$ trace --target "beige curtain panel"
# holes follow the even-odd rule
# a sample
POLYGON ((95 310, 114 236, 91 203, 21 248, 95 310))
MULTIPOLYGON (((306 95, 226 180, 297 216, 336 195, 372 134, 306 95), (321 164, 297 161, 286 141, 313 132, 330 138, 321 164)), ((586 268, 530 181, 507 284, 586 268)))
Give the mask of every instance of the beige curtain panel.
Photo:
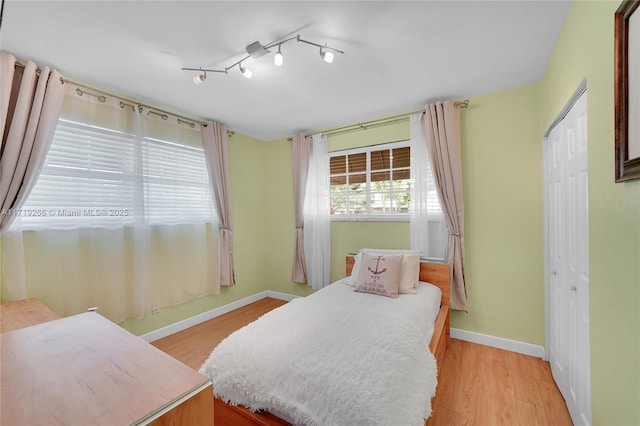
POLYGON ((432 161, 435 180, 449 232, 448 243, 448 262, 451 268, 451 284, 450 307, 455 310, 468 311, 466 293, 465 272, 464 235, 464 207, 462 177, 460 109, 456 108, 453 101, 426 105, 423 123, 426 137, 432 161))
POLYGON ((304 228, 303 230, 304 217, 303 213, 309 166, 310 152, 310 140, 302 133, 298 133, 292 138, 291 147, 292 154, 293 176, 294 210, 296 232, 292 273, 292 281, 298 283, 307 283, 307 274, 304 249, 304 228))
POLYGON ((0 51, 1 75, 0 123, 3 131, 0 161, 0 209, 3 213, 0 217, 0 233, 5 233, 15 216, 11 212, 16 211, 22 206, 38 177, 53 137, 60 113, 64 96, 64 88, 60 74, 45 67, 40 70, 30 60, 24 67, 17 66, 15 57, 0 51))
POLYGON ((226 128, 220 124, 209 121, 206 126, 201 126, 202 139, 210 180, 215 210, 218 217, 220 232, 220 251, 219 255, 220 273, 220 285, 226 286, 235 285, 235 278, 233 254, 233 228, 230 201, 230 188, 228 149, 228 136, 226 128))

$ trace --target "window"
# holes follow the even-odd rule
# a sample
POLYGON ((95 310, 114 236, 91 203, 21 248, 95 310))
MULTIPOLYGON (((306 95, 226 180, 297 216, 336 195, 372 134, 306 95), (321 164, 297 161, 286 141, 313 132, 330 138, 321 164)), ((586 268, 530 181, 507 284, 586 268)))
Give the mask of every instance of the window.
POLYGON ((202 148, 145 137, 139 138, 126 132, 60 119, 41 173, 23 208, 18 213, 23 229, 60 229, 101 226, 112 227, 132 225, 138 220, 148 224, 206 223, 213 221, 214 215, 206 162, 202 148))
POLYGON ((408 218, 412 182, 410 174, 410 150, 408 141, 330 153, 330 161, 331 213, 334 218, 362 218, 371 217, 380 218, 385 217, 408 218))
POLYGON ((149 224, 186 223, 203 223, 212 221, 213 213, 213 204, 206 162, 203 149, 149 138, 145 138, 143 142, 146 153, 144 165, 145 185, 145 211, 149 224))

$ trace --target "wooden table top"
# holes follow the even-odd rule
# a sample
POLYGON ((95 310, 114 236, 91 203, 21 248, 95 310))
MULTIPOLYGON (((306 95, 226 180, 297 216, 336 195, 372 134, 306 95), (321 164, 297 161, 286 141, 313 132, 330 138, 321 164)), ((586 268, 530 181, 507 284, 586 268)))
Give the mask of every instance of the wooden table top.
POLYGON ((13 424, 82 425, 105 425, 134 424, 143 421, 191 392, 209 383, 207 378, 96 313, 89 312, 0 334, 1 365, 0 370, 0 397, 2 404, 0 424, 8 426, 13 424))
POLYGON ((0 333, 8 332, 49 321, 55 320, 60 318, 58 315, 37 299, 32 298, 8 302, 0 304, 0 333))

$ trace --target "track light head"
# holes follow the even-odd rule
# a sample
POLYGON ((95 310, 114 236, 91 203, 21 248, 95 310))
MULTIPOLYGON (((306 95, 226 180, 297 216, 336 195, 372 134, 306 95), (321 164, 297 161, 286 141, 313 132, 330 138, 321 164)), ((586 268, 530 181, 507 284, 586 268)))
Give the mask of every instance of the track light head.
POLYGON ((327 50, 323 50, 325 49, 321 47, 320 50, 320 55, 324 61, 328 63, 332 63, 334 59, 334 55, 333 52, 327 50))
POLYGON ((203 74, 194 75, 193 80, 196 85, 198 85, 202 83, 206 80, 206 71, 203 71, 203 74))
POLYGON ((281 47, 282 46, 278 45, 278 52, 275 54, 274 59, 274 64, 277 66, 281 66, 283 63, 283 56, 281 52, 281 47))
POLYGON ((243 68, 241 64, 239 64, 239 69, 241 73, 246 77, 244 78, 250 79, 252 76, 252 71, 249 69, 243 68))
POLYGON ((281 66, 283 63, 283 56, 281 53, 277 53, 274 57, 274 64, 277 66, 281 66))

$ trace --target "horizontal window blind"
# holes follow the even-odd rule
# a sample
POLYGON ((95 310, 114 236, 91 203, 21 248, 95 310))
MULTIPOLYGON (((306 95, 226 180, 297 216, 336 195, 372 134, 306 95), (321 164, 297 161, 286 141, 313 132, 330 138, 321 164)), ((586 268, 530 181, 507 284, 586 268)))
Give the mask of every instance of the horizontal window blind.
POLYGON ((203 149, 152 139, 145 139, 144 174, 146 178, 145 185, 145 209, 149 224, 155 224, 205 222, 210 221, 213 214, 213 208, 206 162, 203 149))
POLYGON ((23 229, 66 229, 86 227, 116 227, 143 223, 151 224, 203 223, 212 221, 214 215, 206 164, 203 149, 149 138, 140 138, 123 132, 60 119, 41 173, 24 206, 13 214, 20 216, 23 229))

